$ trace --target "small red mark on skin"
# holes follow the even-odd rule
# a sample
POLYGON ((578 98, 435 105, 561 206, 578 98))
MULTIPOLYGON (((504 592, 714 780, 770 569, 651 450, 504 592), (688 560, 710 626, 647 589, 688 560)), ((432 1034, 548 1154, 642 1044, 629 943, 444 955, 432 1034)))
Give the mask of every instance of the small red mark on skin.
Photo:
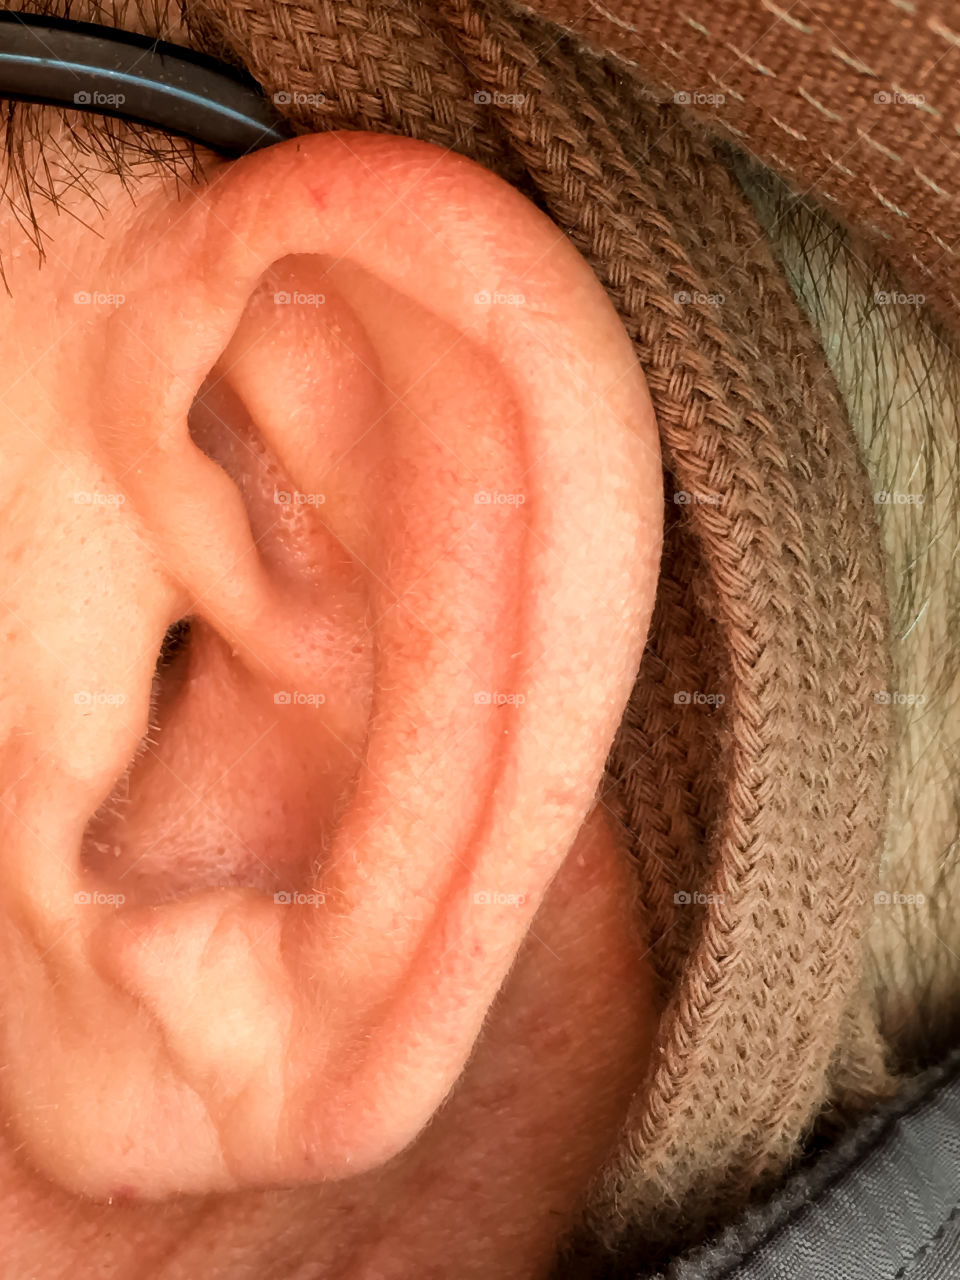
POLYGON ((327 195, 317 187, 311 186, 308 189, 311 196, 318 207, 322 208, 326 207, 327 201, 327 195))
POLYGON ((137 1188, 127 1184, 122 1184, 112 1190, 108 1198, 111 1203, 119 1201, 129 1201, 137 1198, 137 1188))

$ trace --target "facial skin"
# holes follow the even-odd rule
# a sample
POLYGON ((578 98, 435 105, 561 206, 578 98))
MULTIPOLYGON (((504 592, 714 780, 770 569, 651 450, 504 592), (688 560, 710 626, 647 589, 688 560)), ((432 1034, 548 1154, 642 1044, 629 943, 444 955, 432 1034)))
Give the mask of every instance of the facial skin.
POLYGON ((41 268, 13 211, 0 217, 3 448, 3 871, 0 1207, 3 1256, 15 1275, 299 1276, 540 1275, 616 1136, 656 1027, 629 868, 596 791, 639 662, 656 590, 662 508, 656 422, 632 347, 596 278, 551 222, 486 169, 422 143, 371 135, 326 133, 231 162, 208 159, 202 181, 185 195, 157 173, 127 187, 111 175, 98 178, 95 226, 80 193, 68 213, 40 212, 48 259, 41 268), (187 643, 153 680, 166 629, 190 617, 187 643))

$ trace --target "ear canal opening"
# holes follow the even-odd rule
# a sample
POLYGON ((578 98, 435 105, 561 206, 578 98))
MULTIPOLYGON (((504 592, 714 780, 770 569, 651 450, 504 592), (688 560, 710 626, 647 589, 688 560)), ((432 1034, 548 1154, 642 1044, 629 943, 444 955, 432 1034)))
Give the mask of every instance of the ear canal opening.
POLYGON ((109 846, 98 837, 105 825, 122 819, 130 800, 130 786, 131 776, 137 764, 149 749, 156 747, 161 729, 158 713, 161 699, 170 694, 174 666, 182 667, 193 626, 191 617, 184 617, 171 624, 165 634, 158 654, 152 681, 147 727, 123 772, 116 780, 109 793, 88 820, 81 847, 81 861, 88 870, 117 853, 117 845, 109 846))
POLYGON ((172 663, 175 659, 186 647, 189 641, 191 633, 192 619, 188 616, 180 619, 169 627, 164 637, 156 665, 156 672, 159 673, 172 663))
POLYGON ((156 745, 156 736, 160 731, 158 713, 162 702, 168 701, 183 674, 188 656, 191 637, 195 637, 196 625, 192 617, 186 616, 179 619, 169 627, 163 638, 153 673, 150 696, 150 706, 147 732, 137 749, 132 763, 139 759, 148 746, 156 745))

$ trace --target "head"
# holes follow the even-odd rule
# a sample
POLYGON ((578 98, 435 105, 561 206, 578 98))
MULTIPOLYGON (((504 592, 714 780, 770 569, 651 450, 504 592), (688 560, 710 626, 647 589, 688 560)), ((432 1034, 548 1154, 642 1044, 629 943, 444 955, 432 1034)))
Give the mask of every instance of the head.
MULTIPOLYGON (((357 126, 310 133, 235 161, 121 121, 18 104, 6 114, 0 329, 9 336, 0 370, 0 434, 9 455, 3 478, 5 850, 2 1108, 9 1138, 4 1183, 69 1255, 70 1231, 109 1218, 132 1267, 194 1226, 198 1252, 234 1251, 249 1266, 306 1259, 336 1275, 363 1250, 386 1204, 402 1204, 406 1266, 447 1247, 480 1274, 508 1274, 489 1241, 508 1241, 518 1276, 542 1270, 589 1182, 610 1156, 657 1030, 644 913, 603 773, 636 677, 654 607, 664 514, 658 426, 643 370, 607 291, 566 234, 524 192, 523 174, 492 173, 471 102, 462 147, 376 131, 358 92, 357 126), (456 1194, 474 1207, 463 1220, 444 1207, 456 1194)), ((209 13, 123 4, 71 6, 70 15, 203 45, 209 13)), ((885 376, 862 358, 837 379, 848 401, 875 399, 885 376)), ((889 465, 890 445, 862 436, 871 465, 889 465)), ((256 27, 220 48, 241 64, 256 27)), ((813 271, 815 297, 827 298, 826 276, 813 271)))
MULTIPOLYGON (((307 135, 233 162, 120 122, 19 105, 7 114, 6 199, 0 218, 5 349, 0 430, 7 443, 5 603, 4 1111, 10 1140, 9 1186, 22 1174, 42 1203, 211 1205, 224 1196, 285 1194, 298 1209, 329 1188, 418 1185, 464 1141, 479 1100, 439 1123, 469 1065, 478 1089, 520 1092, 534 1042, 555 1065, 543 1075, 591 1120, 560 1197, 570 1199, 610 1145, 653 1029, 625 864, 599 793, 606 757, 635 676, 654 602, 662 520, 660 457, 652 406, 634 350, 602 286, 557 226, 512 186, 476 162, 421 140, 337 131, 307 135), (571 1053, 558 1047, 550 1001, 577 983, 627 1038, 614 1071, 577 1085, 571 1053), (505 1036, 504 1007, 521 1026, 513 1063, 483 1046, 505 1036)), ((186 40, 176 15, 93 8, 83 15, 186 40)))

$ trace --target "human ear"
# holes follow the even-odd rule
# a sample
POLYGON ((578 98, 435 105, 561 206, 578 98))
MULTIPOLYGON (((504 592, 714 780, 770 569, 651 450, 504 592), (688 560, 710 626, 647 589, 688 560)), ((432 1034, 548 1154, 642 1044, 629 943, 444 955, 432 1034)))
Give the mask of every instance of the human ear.
POLYGON ((8 446, 5 682, 0 711, 8 786, 4 813, 3 1104, 25 1157, 71 1191, 105 1197, 122 1185, 143 1198, 342 1177, 386 1162, 418 1136, 457 1081, 539 905, 592 805, 605 759, 636 673, 653 604, 662 520, 659 455, 651 403, 629 339, 598 281, 555 224, 483 167, 422 142, 353 132, 304 137, 210 169, 205 182, 180 198, 159 184, 136 200, 111 187, 102 228, 69 227, 39 274, 16 258, 1 323, 12 336, 3 370, 0 427, 8 446), (188 638, 155 680, 156 657, 170 625, 188 616, 188 638))

